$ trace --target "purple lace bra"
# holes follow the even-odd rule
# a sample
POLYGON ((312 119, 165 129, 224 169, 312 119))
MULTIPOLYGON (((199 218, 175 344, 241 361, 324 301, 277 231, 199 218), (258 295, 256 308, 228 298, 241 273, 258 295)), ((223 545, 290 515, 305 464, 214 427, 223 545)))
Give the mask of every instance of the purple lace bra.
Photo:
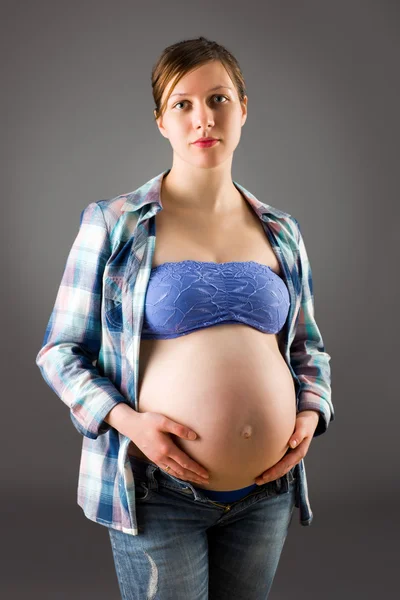
POLYGON ((220 324, 239 323, 248 325, 266 333, 278 333, 283 327, 288 316, 290 301, 288 290, 282 278, 275 273, 270 267, 254 261, 217 263, 191 260, 184 260, 179 262, 167 262, 152 268, 145 298, 144 317, 142 332, 142 339, 167 339, 189 334, 196 330, 220 324))

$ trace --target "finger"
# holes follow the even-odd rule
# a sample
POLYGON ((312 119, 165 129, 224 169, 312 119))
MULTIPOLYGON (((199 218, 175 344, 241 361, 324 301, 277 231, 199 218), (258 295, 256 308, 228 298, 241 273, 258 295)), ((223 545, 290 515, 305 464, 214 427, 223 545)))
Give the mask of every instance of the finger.
POLYGON ((291 470, 307 453, 308 447, 310 446, 311 440, 305 437, 295 450, 288 449, 287 453, 284 456, 278 463, 266 471, 259 477, 254 481, 260 485, 277 479, 283 476, 291 470))
POLYGON ((206 484, 209 482, 203 478, 198 476, 191 472, 184 472, 182 468, 180 468, 178 464, 174 462, 174 466, 166 465, 171 467, 167 471, 165 466, 163 470, 167 473, 185 481, 190 481, 194 483, 202 484, 206 484))
POLYGON ((294 466, 294 464, 291 464, 278 471, 272 472, 267 471, 263 473, 261 477, 255 479, 255 483, 261 485, 271 481, 273 481, 282 477, 288 473, 294 466))
POLYGON ((287 453, 284 456, 278 463, 265 471, 262 475, 255 479, 255 482, 261 485, 268 482, 275 480, 285 475, 296 464, 301 460, 305 454, 303 451, 304 449, 304 444, 301 444, 296 450, 296 451, 288 449, 287 453))
POLYGON ((169 458, 176 462, 179 468, 181 468, 186 472, 195 476, 208 478, 208 474, 207 470, 197 463, 186 454, 179 450, 176 445, 171 455, 169 453, 169 458))
POLYGON ((298 447, 304 440, 307 436, 307 431, 305 431, 300 425, 292 435, 290 439, 288 444, 290 448, 290 449, 294 449, 298 447))
POLYGON ((204 471, 206 477, 201 476, 203 471, 197 464, 184 454, 183 453, 183 458, 174 456, 168 456, 168 463, 171 468, 176 474, 176 476, 184 480, 188 479, 192 481, 196 481, 198 483, 207 483, 209 478, 207 473, 208 472, 204 471))
POLYGON ((307 439, 312 440, 316 426, 314 421, 307 421, 303 422, 299 421, 295 431, 294 431, 289 440, 288 444, 291 449, 297 448, 303 441, 307 439))

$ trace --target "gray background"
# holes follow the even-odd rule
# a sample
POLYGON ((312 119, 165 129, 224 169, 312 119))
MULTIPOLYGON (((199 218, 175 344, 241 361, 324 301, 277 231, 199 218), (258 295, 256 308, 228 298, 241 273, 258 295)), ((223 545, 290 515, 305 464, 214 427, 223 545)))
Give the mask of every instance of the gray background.
POLYGON ((88 521, 75 501, 82 439, 71 423, 65 404, 45 385, 35 361, 56 296, 69 249, 78 231, 80 212, 91 202, 131 191, 172 165, 172 149, 153 121, 150 70, 166 45, 202 34, 227 46, 239 60, 247 85, 249 114, 233 161, 232 178, 263 200, 294 215, 300 223, 313 269, 316 317, 331 359, 333 400, 337 417, 326 433, 313 441, 305 461, 314 520, 310 528, 300 527, 296 510, 269 599, 376 598, 385 586, 386 597, 394 597, 398 557, 399 457, 398 445, 399 399, 397 384, 398 363, 399 155, 399 3, 392 1, 329 1, 209 2, 47 1, 29 2, 2 2, 1 46, 3 59, 1 78, 3 201, 2 367, 2 565, 1 586, 7 600, 30 597, 55 600, 118 599, 119 594, 106 527, 88 521))

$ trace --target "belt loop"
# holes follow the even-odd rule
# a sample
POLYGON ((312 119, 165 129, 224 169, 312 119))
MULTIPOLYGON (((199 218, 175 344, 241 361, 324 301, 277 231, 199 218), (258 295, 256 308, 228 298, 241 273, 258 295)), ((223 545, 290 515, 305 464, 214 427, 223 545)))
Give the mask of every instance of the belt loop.
POLYGON ((285 487, 285 491, 288 492, 290 483, 292 483, 295 479, 295 477, 294 472, 296 468, 296 466, 295 466, 283 476, 284 481, 285 481, 284 485, 285 487))
POLYGON ((160 468, 150 462, 146 469, 147 487, 148 485, 149 490, 153 490, 157 491, 158 489, 158 482, 155 476, 155 472, 160 468))
POLYGON ((288 473, 286 473, 286 474, 276 480, 275 481, 275 487, 278 494, 287 493, 289 490, 288 477, 288 473))

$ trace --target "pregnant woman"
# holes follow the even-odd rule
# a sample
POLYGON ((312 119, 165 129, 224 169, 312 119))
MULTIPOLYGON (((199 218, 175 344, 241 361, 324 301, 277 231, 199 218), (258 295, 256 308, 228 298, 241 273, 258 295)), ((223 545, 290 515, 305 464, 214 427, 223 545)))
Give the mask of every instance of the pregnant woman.
POLYGON ((302 526, 312 522, 304 462, 312 438, 325 432, 334 415, 331 396, 329 360, 314 315, 311 270, 297 219, 257 198, 231 178, 232 159, 247 117, 247 101, 243 77, 236 58, 224 47, 202 37, 177 43, 165 49, 152 72, 155 120, 161 134, 169 140, 173 150, 173 166, 130 193, 92 203, 83 210, 79 232, 69 255, 57 299, 36 361, 49 385, 69 407, 72 422, 83 437, 77 501, 89 519, 107 526, 122 600, 266 600, 270 590, 295 507, 299 507, 302 526))

